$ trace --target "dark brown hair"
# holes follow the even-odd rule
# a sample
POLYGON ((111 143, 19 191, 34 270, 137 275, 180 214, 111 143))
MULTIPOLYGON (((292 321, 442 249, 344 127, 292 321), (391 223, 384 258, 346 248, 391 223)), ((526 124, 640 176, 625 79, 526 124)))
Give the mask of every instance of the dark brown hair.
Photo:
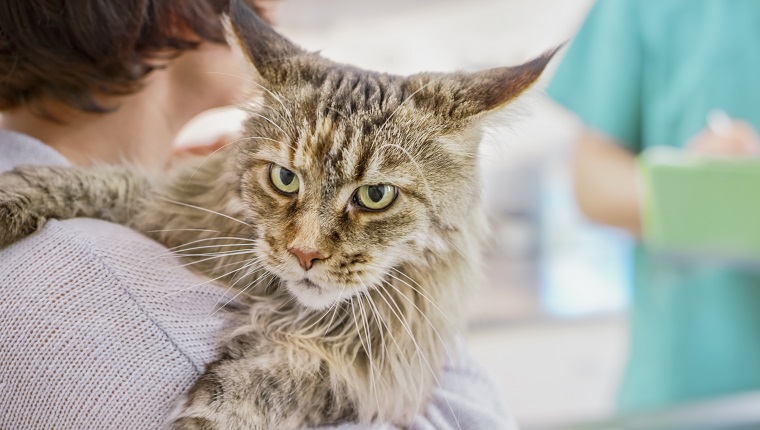
MULTIPOLYGON (((183 51, 195 48, 201 42, 225 43, 224 31, 220 16, 228 6, 228 0, 0 0, 0 111, 38 101, 41 97, 52 98, 87 112, 105 112, 109 109, 97 103, 92 94, 124 95, 140 90, 144 76, 163 65, 170 59, 183 51)), ((260 14, 263 10, 259 1, 248 0, 260 14)))

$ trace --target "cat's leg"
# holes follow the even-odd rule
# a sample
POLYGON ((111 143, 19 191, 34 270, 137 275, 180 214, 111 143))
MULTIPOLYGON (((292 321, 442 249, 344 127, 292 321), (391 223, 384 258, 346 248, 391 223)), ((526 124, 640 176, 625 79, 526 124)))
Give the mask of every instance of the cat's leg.
POLYGON ((207 428, 217 430, 266 430, 270 429, 295 430, 303 428, 303 421, 298 418, 299 412, 292 409, 294 391, 287 395, 282 389, 291 383, 291 378, 285 377, 276 383, 272 372, 254 365, 252 360, 222 360, 211 365, 206 373, 202 375, 184 399, 179 417, 174 423, 174 429, 181 430, 200 428, 207 428))
POLYGON ((0 247, 8 245, 32 233, 41 227, 48 218, 65 219, 76 217, 94 217, 118 223, 126 223, 132 213, 140 210, 141 203, 149 188, 149 183, 144 177, 124 167, 104 166, 87 169, 79 169, 59 167, 24 167, 0 174, 0 247))
MULTIPOLYGON (((225 357, 210 365, 181 403, 173 425, 178 429, 210 428, 216 430, 299 430, 306 426, 318 426, 356 419, 354 406, 343 389, 336 392, 336 381, 331 381, 327 364, 310 352, 293 345, 274 344, 266 342, 258 345, 246 345, 237 357, 225 357)), ((239 342, 233 348, 244 346, 239 342)))
POLYGON ((242 221, 239 211, 231 211, 229 207, 240 208, 235 191, 235 177, 227 163, 227 154, 220 152, 211 157, 194 157, 178 163, 154 181, 140 170, 119 166, 104 166, 87 168, 50 167, 28 166, 0 174, 0 247, 6 246, 27 236, 37 230, 49 219, 67 219, 77 217, 96 218, 125 225, 143 233, 168 246, 175 246, 199 239, 203 229, 215 228, 220 235, 233 236, 248 232, 249 225, 242 221))

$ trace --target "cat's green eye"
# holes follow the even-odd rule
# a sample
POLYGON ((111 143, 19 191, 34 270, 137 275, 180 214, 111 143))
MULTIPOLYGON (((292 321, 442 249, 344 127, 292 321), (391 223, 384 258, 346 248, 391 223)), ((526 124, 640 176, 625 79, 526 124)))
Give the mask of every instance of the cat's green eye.
POLYGON ((361 207, 366 210, 375 211, 379 211, 388 208, 396 199, 398 192, 397 188, 395 186, 386 184, 380 184, 378 185, 367 185, 359 187, 355 194, 355 202, 361 207))
POLYGON ((299 191, 300 183, 298 176, 293 172, 277 164, 270 164, 270 179, 273 186, 276 190, 284 194, 288 194, 290 195, 295 194, 299 191))

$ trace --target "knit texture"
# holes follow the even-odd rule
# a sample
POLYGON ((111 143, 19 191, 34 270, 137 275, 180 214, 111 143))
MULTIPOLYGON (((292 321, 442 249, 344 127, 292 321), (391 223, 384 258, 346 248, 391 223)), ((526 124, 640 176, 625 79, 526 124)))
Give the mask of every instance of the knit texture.
MULTIPOLYGON (((165 428, 168 414, 203 371, 206 364, 217 358, 221 351, 220 336, 227 327, 224 311, 217 310, 233 298, 229 293, 192 273, 157 243, 123 226, 92 219, 49 221, 40 231, 0 252, 0 430, 55 429, 123 429, 136 430, 165 428)), ((462 350, 456 363, 449 363, 431 402, 412 427, 416 430, 495 430, 516 428, 493 384, 462 350)), ((62 156, 34 139, 14 133, 0 132, 0 172, 22 164, 68 165, 62 156)), ((359 429, 354 425, 342 425, 339 430, 359 429)), ((378 424, 377 429, 391 428, 378 424)))

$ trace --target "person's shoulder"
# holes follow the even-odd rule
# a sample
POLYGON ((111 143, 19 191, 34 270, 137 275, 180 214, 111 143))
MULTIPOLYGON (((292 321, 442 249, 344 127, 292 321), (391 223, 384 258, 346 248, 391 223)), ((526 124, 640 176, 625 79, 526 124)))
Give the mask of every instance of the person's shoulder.
POLYGON ((16 297, 66 297, 66 301, 58 306, 54 318, 68 318, 67 313, 83 305, 107 308, 124 320, 136 319, 143 320, 153 325, 200 370, 218 355, 220 333, 228 326, 228 319, 217 309, 231 299, 224 290, 193 273, 171 254, 169 250, 147 237, 121 225, 93 219, 79 218, 62 221, 50 220, 37 232, 23 240, 0 251, 0 295, 16 293, 16 297))
POLYGON ((0 428, 27 428, 32 416, 37 427, 93 428, 94 423, 108 423, 109 428, 159 428, 172 409, 176 399, 189 389, 208 363, 218 358, 221 351, 220 335, 228 323, 220 313, 213 313, 225 291, 211 286, 172 259, 163 259, 168 250, 149 239, 122 226, 90 219, 74 219, 65 221, 49 221, 40 231, 0 251, 0 328, 0 371, 6 379, 0 388, 0 402, 10 413, 0 415, 0 428), (97 402, 98 408, 81 407, 97 402))

